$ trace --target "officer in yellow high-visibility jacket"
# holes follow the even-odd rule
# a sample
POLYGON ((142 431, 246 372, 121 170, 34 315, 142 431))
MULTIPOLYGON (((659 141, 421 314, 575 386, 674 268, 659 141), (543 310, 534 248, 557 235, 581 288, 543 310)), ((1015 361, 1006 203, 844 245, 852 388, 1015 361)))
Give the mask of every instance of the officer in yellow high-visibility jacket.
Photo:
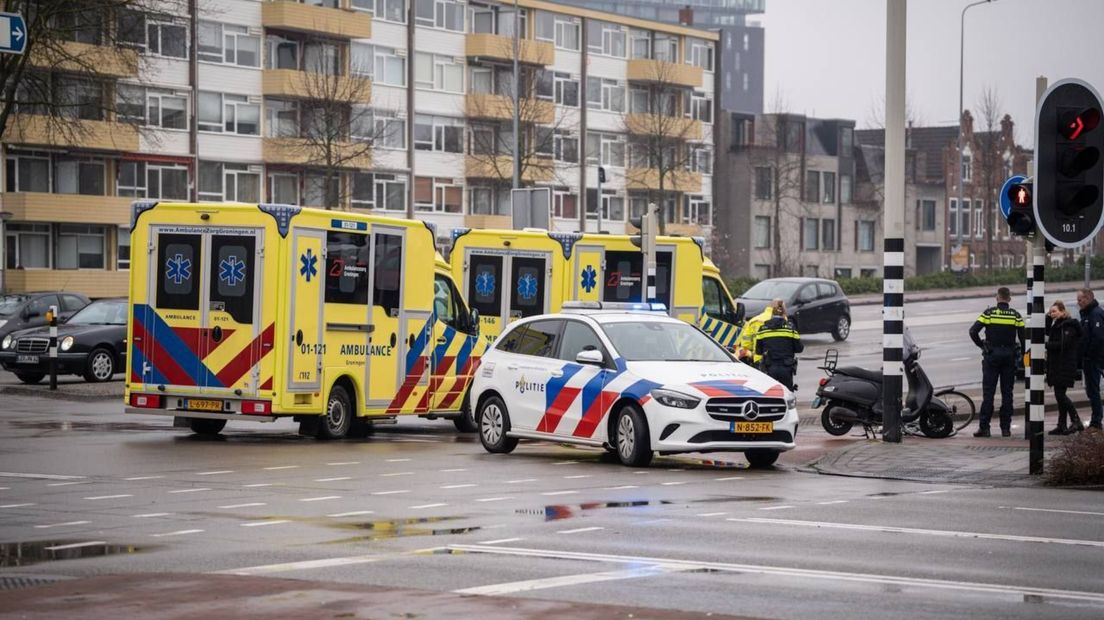
POLYGON ((767 307, 758 315, 746 320, 736 346, 736 353, 739 358, 746 363, 757 366, 763 357, 756 352, 756 338, 763 324, 773 317, 775 309, 783 307, 785 302, 781 299, 773 299, 767 307))
POLYGON ((760 369, 790 390, 795 391, 794 377, 797 365, 796 355, 802 352, 804 348, 799 335, 792 323, 786 316, 784 306, 774 308, 774 316, 760 328, 756 338, 756 350, 762 357, 760 369))

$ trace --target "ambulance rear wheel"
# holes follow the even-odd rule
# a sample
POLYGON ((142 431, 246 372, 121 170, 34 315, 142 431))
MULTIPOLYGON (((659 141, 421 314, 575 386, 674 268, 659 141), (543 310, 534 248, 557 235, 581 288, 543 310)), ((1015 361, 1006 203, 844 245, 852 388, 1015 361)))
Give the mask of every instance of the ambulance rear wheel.
POLYGON ((650 435, 646 419, 642 411, 632 405, 626 405, 619 411, 617 420, 614 426, 616 434, 614 440, 618 457, 623 465, 634 467, 642 467, 648 465, 652 460, 654 455, 650 443, 650 435))
POLYGON ((464 400, 460 413, 457 417, 453 418, 453 422, 457 431, 463 433, 472 433, 477 432, 479 428, 475 421, 468 397, 466 394, 464 400))
POLYGON ((324 414, 319 422, 317 439, 330 440, 342 439, 347 435, 352 424, 354 413, 349 395, 341 385, 332 387, 326 406, 324 414))
POLYGON ((482 403, 478 415, 478 421, 481 443, 488 452, 495 453, 508 453, 513 451, 519 443, 517 438, 508 436, 511 426, 508 412, 502 399, 497 396, 492 396, 482 403))
POLYGON ((216 435, 220 433, 226 425, 227 421, 218 419, 206 419, 192 418, 189 423, 190 429, 195 433, 199 435, 216 435))

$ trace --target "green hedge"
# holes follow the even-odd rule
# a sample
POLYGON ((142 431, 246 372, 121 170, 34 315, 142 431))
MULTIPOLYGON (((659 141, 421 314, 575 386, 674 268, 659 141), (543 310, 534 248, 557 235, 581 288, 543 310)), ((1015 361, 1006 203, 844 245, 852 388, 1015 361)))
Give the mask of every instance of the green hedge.
MULTIPOLYGON (((1021 268, 995 270, 991 273, 975 272, 959 275, 948 271, 906 278, 905 291, 936 290, 977 287, 984 286, 1016 285, 1025 283, 1025 270, 1021 268)), ((875 294, 883 292, 883 282, 881 278, 844 278, 836 280, 847 295, 875 294)), ((1047 269, 1046 276, 1048 282, 1067 282, 1082 281, 1084 277, 1084 261, 1080 260, 1076 263, 1047 269)), ((758 281, 751 278, 735 278, 728 280, 728 286, 733 296, 739 296, 758 281)), ((1091 279, 1104 279, 1104 257, 1096 257, 1092 259, 1091 279)))

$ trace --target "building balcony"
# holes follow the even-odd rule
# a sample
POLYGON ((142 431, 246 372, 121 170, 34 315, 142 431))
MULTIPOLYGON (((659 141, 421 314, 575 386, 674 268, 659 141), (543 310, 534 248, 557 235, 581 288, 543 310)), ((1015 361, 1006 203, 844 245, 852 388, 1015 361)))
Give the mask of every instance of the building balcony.
POLYGON ((262 25, 266 28, 285 30, 349 39, 372 38, 372 18, 371 14, 346 8, 333 8, 304 4, 291 0, 266 0, 262 7, 262 25))
POLYGON ((629 59, 627 70, 627 78, 631 81, 655 83, 676 87, 697 88, 703 88, 704 70, 697 66, 646 59, 629 59))
POLYGON ((8 269, 4 272, 6 289, 11 292, 50 291, 61 290, 82 293, 92 298, 127 297, 129 288, 129 271, 117 271, 82 269, 8 269))
POLYGON ((464 219, 464 226, 474 229, 484 229, 509 230, 513 228, 513 221, 511 216, 505 215, 467 215, 464 219))
POLYGON ((23 222, 81 223, 83 224, 126 225, 129 221, 133 198, 127 197, 103 196, 33 192, 4 192, 2 196, 2 210, 12 213, 11 220, 23 222))
POLYGON ((312 74, 305 71, 286 69, 265 69, 262 73, 262 91, 265 96, 292 98, 331 99, 352 103, 360 101, 367 102, 371 99, 371 81, 366 78, 350 76, 339 76, 312 74))
MULTIPOLYGON (((705 236, 706 232, 704 226, 697 224, 689 224, 669 222, 665 224, 665 236, 672 236, 695 237, 705 236)), ((626 225, 626 234, 639 234, 639 229, 630 223, 626 225)))
POLYGON ((49 49, 36 47, 29 60, 34 67, 65 72, 92 73, 100 76, 114 78, 133 78, 138 76, 139 64, 139 55, 136 50, 68 41, 60 42, 57 49, 49 49))
MULTIPOLYGON (((701 173, 684 170, 672 170, 667 172, 663 180, 663 191, 667 192, 690 193, 698 193, 702 191, 703 178, 701 173)), ((660 170, 653 168, 627 168, 625 175, 626 189, 631 190, 660 190, 660 170)))
POLYGON ((625 120, 626 129, 631 133, 639 135, 663 135, 664 137, 681 140, 701 140, 703 136, 702 123, 698 120, 682 117, 665 116, 649 114, 634 113, 626 115, 625 120))
MULTIPOLYGON (((325 148, 308 140, 295 138, 264 138, 262 142, 262 159, 268 164, 325 167, 327 159, 325 148)), ((332 160, 338 167, 348 169, 366 169, 371 167, 371 151, 359 143, 347 142, 333 143, 332 160)))
POLYGON ((119 122, 53 118, 48 116, 27 114, 15 114, 12 118, 4 141, 10 144, 79 148, 92 150, 139 151, 139 132, 136 126, 119 122))
MULTIPOLYGON (((466 157, 465 173, 468 178, 481 179, 489 179, 502 181, 513 180, 513 156, 476 156, 470 155, 466 157)), ((555 173, 555 164, 551 158, 539 157, 533 157, 523 166, 522 175, 522 181, 533 183, 547 183, 553 180, 555 173)))
MULTIPOLYGON (((476 57, 496 61, 513 63, 513 37, 496 35, 487 33, 468 33, 465 38, 466 55, 470 58, 476 57)), ((554 45, 550 42, 523 39, 519 41, 519 63, 543 66, 548 66, 554 64, 555 52, 554 45)))
MULTIPOLYGON (((514 110, 512 97, 507 95, 481 94, 467 94, 466 99, 466 114, 468 118, 477 119, 512 120, 514 110)), ((539 99, 521 98, 519 102, 519 122, 524 123, 553 124, 555 117, 555 107, 553 102, 539 99)))

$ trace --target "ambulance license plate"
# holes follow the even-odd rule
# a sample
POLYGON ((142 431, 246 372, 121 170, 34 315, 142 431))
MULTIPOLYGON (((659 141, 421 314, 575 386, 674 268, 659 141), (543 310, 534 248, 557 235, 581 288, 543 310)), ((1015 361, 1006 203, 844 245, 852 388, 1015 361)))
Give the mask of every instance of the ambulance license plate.
POLYGON ((223 402, 218 400, 194 399, 190 399, 185 402, 185 409, 212 412, 223 412, 223 402))
POLYGON ((16 361, 19 364, 38 364, 40 360, 39 356, 35 355, 18 355, 16 361))
POLYGON ((730 432, 737 433, 754 433, 756 434, 773 432, 773 422, 738 422, 734 421, 730 423, 730 432))

